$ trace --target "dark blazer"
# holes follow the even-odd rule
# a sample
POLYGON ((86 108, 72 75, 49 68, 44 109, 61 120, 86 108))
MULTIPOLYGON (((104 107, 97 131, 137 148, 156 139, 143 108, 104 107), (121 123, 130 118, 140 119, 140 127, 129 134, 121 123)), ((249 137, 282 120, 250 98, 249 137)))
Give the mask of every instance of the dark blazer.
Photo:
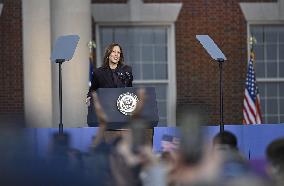
POLYGON ((117 83, 115 83, 112 70, 108 67, 100 67, 98 68, 94 71, 91 83, 91 87, 89 89, 88 96, 92 96, 90 95, 92 91, 96 91, 99 88, 111 88, 128 87, 132 87, 133 76, 132 73, 132 69, 130 66, 126 65, 119 65, 115 70, 116 76, 117 74, 118 79, 117 83))

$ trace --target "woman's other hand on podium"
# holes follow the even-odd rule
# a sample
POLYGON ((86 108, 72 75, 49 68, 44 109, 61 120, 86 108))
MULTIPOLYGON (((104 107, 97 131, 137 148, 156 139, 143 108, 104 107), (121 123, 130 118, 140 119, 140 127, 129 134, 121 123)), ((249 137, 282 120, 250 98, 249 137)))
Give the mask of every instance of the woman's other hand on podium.
MULTIPOLYGON (((100 142, 101 144, 102 138, 103 140, 104 133, 106 129, 107 121, 107 116, 103 110, 97 95, 96 92, 93 92, 92 94, 92 98, 94 109, 96 113, 98 122, 99 122, 99 130, 94 140, 93 141, 93 147, 96 147, 100 142)), ((92 99, 89 99, 89 103, 91 100, 92 99)))

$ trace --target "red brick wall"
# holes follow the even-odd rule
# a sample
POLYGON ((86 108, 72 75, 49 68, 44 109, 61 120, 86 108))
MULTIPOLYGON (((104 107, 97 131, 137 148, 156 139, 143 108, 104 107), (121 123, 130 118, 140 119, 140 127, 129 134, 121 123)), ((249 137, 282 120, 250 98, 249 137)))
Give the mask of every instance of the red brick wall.
MULTIPOLYGON (((228 59, 223 65, 224 93, 224 122, 227 124, 240 124, 242 121, 242 113, 244 90, 246 72, 247 58, 247 39, 246 21, 239 6, 239 2, 260 2, 256 0, 224 0, 220 1, 202 0, 143 0, 147 3, 170 2, 182 2, 183 6, 176 24, 176 45, 177 87, 177 113, 180 107, 185 104, 194 105, 199 107, 209 115, 209 119, 208 124, 218 124, 220 115, 219 108, 219 67, 217 62, 212 61, 208 55, 197 41, 194 35, 201 34, 209 34, 222 50, 228 59)), ((265 2, 275 2, 275 0, 268 0, 265 2)))
POLYGON ((246 49, 247 44, 246 39, 247 35, 246 30, 246 23, 239 6, 238 1, 187 1, 185 0, 180 15, 176 24, 176 41, 177 83, 177 105, 186 103, 198 106, 209 115, 209 119, 208 124, 215 124, 219 123, 220 110, 219 103, 219 67, 217 62, 213 61, 195 38, 196 34, 209 34, 218 46, 222 49, 228 60, 223 64, 224 94, 224 122, 230 124, 242 123, 242 106, 244 90, 245 77, 247 56, 246 49))
MULTIPOLYGON (((175 2, 177 3, 182 2, 182 3, 186 1, 187 0, 143 0, 143 2, 148 3, 171 3, 175 2)), ((240 2, 277 2, 277 0, 221 0, 219 1, 228 2, 226 1, 233 2, 237 1, 240 2)), ((200 1, 202 3, 210 1, 211 0, 188 0, 190 4, 191 3, 196 1, 200 1)), ((97 1, 99 0, 92 0, 96 2, 97 1)), ((107 0, 110 1, 112 0, 107 0)))
MULTIPOLYGON (((177 112, 185 105, 193 105, 203 110, 209 117, 208 124, 218 124, 220 115, 219 108, 219 68, 218 63, 212 60, 195 38, 196 34, 206 34, 210 35, 225 54, 228 60, 223 64, 224 94, 224 122, 227 124, 240 124, 242 121, 242 113, 244 90, 246 72, 247 58, 247 31, 246 22, 239 5, 239 2, 276 2, 276 0, 222 0, 218 1, 204 0, 144 0, 145 3, 182 2, 183 4, 180 14, 176 23, 176 64, 177 86, 177 112)), ((109 0, 106 2, 118 2, 109 0)), ((95 0, 96 3, 101 1, 95 0)))
MULTIPOLYGON (((225 123, 241 123, 242 117, 242 104, 247 56, 246 27, 246 23, 239 6, 239 0, 222 0, 218 1, 204 0, 143 0, 147 3, 172 2, 182 2, 183 6, 176 24, 176 43, 177 83, 177 101, 178 105, 186 103, 186 104, 197 105, 204 109, 210 116, 209 124, 215 124, 219 122, 219 73, 218 64, 212 61, 205 51, 195 39, 195 34, 209 34, 226 54, 228 60, 224 65, 224 109, 225 123)), ((22 36, 21 13, 21 0, 3 0, 4 6, 2 14, 0 18, 0 114, 23 113, 23 75, 22 52, 22 36)), ((93 3, 104 3, 109 2, 124 3, 128 0, 92 0, 93 3)), ((243 0, 240 2, 259 2, 256 0, 243 0)), ((277 0, 258 0, 263 2, 274 2, 277 0)))
POLYGON ((3 4, 4 4, 1 17, 0 18, 0 114, 8 114, 23 113, 23 75, 22 52, 22 29, 21 6, 21 0, 3 0, 3 4))

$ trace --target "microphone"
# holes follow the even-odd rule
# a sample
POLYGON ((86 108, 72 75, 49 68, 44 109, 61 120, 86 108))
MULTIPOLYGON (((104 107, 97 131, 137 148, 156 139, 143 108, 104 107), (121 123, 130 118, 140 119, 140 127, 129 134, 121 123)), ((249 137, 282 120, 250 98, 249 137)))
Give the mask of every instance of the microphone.
POLYGON ((116 71, 117 77, 125 88, 126 87, 129 85, 131 85, 132 87, 133 76, 131 72, 126 71, 126 69, 124 70, 121 68, 116 71))
POLYGON ((133 80, 133 77, 131 73, 127 72, 125 72, 126 76, 128 80, 133 80))
POLYGON ((121 72, 117 72, 118 79, 125 80, 126 79, 125 75, 121 72))

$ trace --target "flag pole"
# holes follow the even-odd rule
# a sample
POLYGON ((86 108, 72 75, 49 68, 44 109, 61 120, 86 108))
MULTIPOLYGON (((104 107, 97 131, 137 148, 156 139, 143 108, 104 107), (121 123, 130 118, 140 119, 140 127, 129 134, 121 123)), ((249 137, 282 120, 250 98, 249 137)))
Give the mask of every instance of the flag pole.
POLYGON ((260 101, 259 92, 256 81, 256 76, 254 68, 255 63, 254 45, 256 42, 256 38, 252 36, 249 38, 250 50, 249 58, 248 62, 246 79, 245 92, 244 97, 243 120, 243 124, 258 124, 262 123, 261 111, 260 106, 260 101))
MULTIPOLYGON (((95 41, 91 40, 90 40, 87 45, 89 49, 89 83, 90 81, 91 83, 92 75, 93 71, 95 67, 94 56, 94 49, 96 48, 96 44, 95 41)), ((89 84, 89 86, 91 86, 90 83, 89 84)))
POLYGON ((220 97, 220 133, 223 133, 224 131, 224 116, 223 112, 224 112, 223 106, 224 108, 223 95, 223 85, 222 74, 223 70, 222 69, 222 65, 224 61, 224 59, 218 59, 219 65, 219 74, 220 72, 219 79, 220 77, 219 81, 220 89, 219 91, 220 95, 219 99, 220 97))

